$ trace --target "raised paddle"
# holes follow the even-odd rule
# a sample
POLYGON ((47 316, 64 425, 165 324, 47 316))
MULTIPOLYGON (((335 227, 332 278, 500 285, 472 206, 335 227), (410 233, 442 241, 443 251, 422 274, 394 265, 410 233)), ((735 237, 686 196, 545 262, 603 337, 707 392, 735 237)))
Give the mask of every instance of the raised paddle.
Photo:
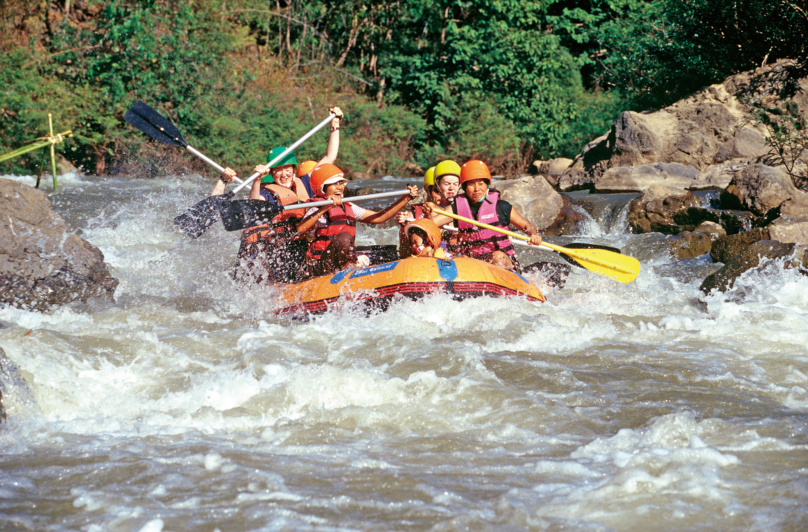
MULTIPOLYGON (((247 228, 271 221, 274 217, 283 212, 290 210, 316 208, 328 205, 333 205, 333 201, 329 200, 288 205, 283 207, 273 205, 263 200, 246 199, 227 202, 220 207, 220 213, 226 231, 233 231, 247 228)), ((344 201, 352 203, 405 195, 409 194, 408 188, 394 191, 344 198, 344 201)))
MULTIPOLYGON (((188 144, 183 138, 179 130, 168 120, 142 101, 136 101, 123 117, 127 122, 159 142, 169 145, 182 147, 219 171, 223 173, 225 169, 188 144)), ((219 215, 218 210, 219 205, 228 201, 232 195, 223 195, 211 196, 200 202, 184 213, 174 218, 174 223, 184 231, 190 238, 196 238, 217 221, 219 215)), ((234 178, 240 183, 240 179, 234 178)))
MULTIPOLYGON (((610 250, 595 248, 587 248, 579 249, 567 248, 544 242, 538 247, 543 247, 570 257, 583 267, 597 274, 607 276, 623 283, 630 283, 636 278, 640 270, 640 265, 637 259, 610 250)), ((503 234, 515 238, 527 241, 528 237, 500 228, 438 209, 433 207, 433 212, 503 234)))
MULTIPOLYGON (((217 197, 224 197, 224 201, 213 201, 204 208, 217 210, 219 215, 223 217, 223 223, 228 224, 224 217, 226 213, 241 224, 240 228, 255 226, 242 224, 249 222, 249 207, 236 206, 230 209, 230 200, 235 194, 262 175, 257 172, 239 184, 233 191, 221 196, 212 196, 192 207, 189 213, 207 201, 217 197)), ((275 164, 282 160, 298 146, 328 124, 336 115, 332 113, 328 117, 266 164, 270 169, 275 164)), ((200 236, 211 224, 206 222, 202 224, 190 224, 190 232, 186 229, 190 223, 185 217, 187 213, 174 218, 174 223, 180 226, 192 239, 200 236)), ((270 220, 278 213, 269 217, 270 220)))

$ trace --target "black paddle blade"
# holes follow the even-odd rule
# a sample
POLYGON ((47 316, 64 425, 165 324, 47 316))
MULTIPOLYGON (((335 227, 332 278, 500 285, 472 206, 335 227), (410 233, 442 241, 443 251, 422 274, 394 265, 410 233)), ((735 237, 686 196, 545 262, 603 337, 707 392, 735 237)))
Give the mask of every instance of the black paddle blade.
POLYGON ((541 261, 532 264, 522 269, 523 273, 528 274, 536 274, 541 276, 547 285, 556 288, 563 288, 571 271, 571 267, 567 264, 552 262, 541 261))
POLYGON ((238 200, 223 202, 217 205, 224 226, 227 231, 234 231, 251 227, 269 222, 279 214, 283 212, 283 208, 271 204, 265 201, 252 199, 238 200))
MULTIPOLYGON (((609 251, 620 254, 622 253, 620 249, 612 247, 587 243, 570 243, 563 246, 572 249, 599 249, 609 251)), ((575 266, 583 268, 584 267, 573 258, 563 253, 557 253, 566 261, 575 266)))
POLYGON ((142 101, 136 101, 124 116, 124 120, 156 140, 162 143, 175 146, 186 147, 187 145, 180 132, 169 120, 162 116, 142 101))
POLYGON ((200 236, 219 219, 221 205, 230 203, 229 199, 233 196, 232 192, 224 195, 211 196, 196 204, 184 213, 174 218, 173 223, 179 227, 188 237, 194 239, 200 236))

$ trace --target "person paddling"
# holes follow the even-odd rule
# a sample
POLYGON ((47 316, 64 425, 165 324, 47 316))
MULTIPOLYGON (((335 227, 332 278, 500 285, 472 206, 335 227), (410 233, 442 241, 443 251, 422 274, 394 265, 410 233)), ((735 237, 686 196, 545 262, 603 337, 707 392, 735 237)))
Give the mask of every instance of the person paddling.
MULTIPOLYGON (((530 236, 529 243, 533 245, 540 245, 542 240, 530 222, 520 215, 510 203, 501 199, 498 192, 490 188, 491 174, 486 164, 479 160, 470 160, 461 167, 459 183, 464 192, 456 196, 452 208, 453 213, 480 222, 505 229, 511 224, 530 236)), ((515 255, 513 246, 507 236, 488 229, 483 229, 469 223, 456 221, 449 217, 432 212, 435 204, 425 204, 424 208, 436 225, 452 224, 459 228, 457 245, 449 246, 450 251, 495 264, 506 269, 519 272, 521 268, 515 255)))
MULTIPOLYGON (((268 223, 248 228, 243 231, 238 256, 240 260, 233 277, 245 281, 259 282, 266 279, 272 282, 294 282, 302 278, 308 244, 303 236, 297 230, 297 224, 303 216, 303 209, 282 212, 268 223)), ((257 165, 253 172, 261 174, 261 179, 254 179, 249 199, 266 201, 276 205, 284 206, 308 201, 313 194, 308 173, 296 178, 297 162, 292 152, 269 168, 263 165, 257 165)), ((344 115, 338 106, 328 110, 336 116, 332 121, 326 155, 321 159, 321 163, 333 163, 336 159, 339 147, 339 124, 344 115)), ((237 175, 231 168, 227 168, 211 195, 223 194, 225 185, 237 175)), ((268 155, 267 162, 272 161, 284 151, 286 147, 275 147, 268 155)))
POLYGON ((307 257, 308 273, 313 276, 321 276, 349 267, 362 267, 370 264, 366 256, 357 257, 355 243, 356 223, 381 224, 390 219, 412 199, 418 196, 418 187, 408 186, 410 193, 381 211, 377 212, 343 201, 346 182, 344 172, 332 164, 319 164, 312 172, 310 180, 316 196, 311 201, 333 200, 333 205, 310 209, 303 220, 297 227, 300 233, 313 232, 314 239, 309 246, 307 257))

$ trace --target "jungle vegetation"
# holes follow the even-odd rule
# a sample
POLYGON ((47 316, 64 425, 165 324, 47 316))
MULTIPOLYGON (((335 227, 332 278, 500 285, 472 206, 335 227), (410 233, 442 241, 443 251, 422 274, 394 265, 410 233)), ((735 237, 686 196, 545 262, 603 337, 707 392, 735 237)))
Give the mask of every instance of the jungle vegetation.
MULTIPOLYGON (((501 172, 524 172, 533 159, 576 155, 586 143, 605 132, 621 111, 658 109, 723 78, 783 58, 797 58, 793 76, 805 75, 808 20, 805 0, 56 0, 6 0, 0 4, 0 154, 43 134, 49 111, 58 125, 74 129, 75 137, 63 150, 68 159, 98 174, 116 173, 130 160, 165 157, 165 152, 121 120, 133 101, 143 99, 179 126, 189 143, 242 172, 263 160, 271 146, 291 143, 327 115, 328 105, 340 105, 346 112, 339 163, 352 171, 414 174, 444 158, 482 157, 501 172)), ((40 159, 34 155, 3 164, 0 171, 37 172, 40 159)), ((323 132, 298 150, 298 159, 320 157, 327 133, 323 132)))

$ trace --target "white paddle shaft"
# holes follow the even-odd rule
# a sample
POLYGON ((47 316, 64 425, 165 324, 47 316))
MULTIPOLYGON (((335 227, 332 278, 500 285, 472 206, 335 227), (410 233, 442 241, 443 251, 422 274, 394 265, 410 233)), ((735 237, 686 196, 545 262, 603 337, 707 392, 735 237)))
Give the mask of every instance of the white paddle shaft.
MULTIPOLYGON (((330 114, 329 116, 302 137, 297 141, 288 147, 279 155, 270 161, 265 165, 270 168, 285 157, 301 144, 307 140, 318 131, 330 123, 331 120, 337 116, 334 114, 330 114)), ((243 188, 250 184, 262 174, 258 173, 254 173, 253 175, 244 181, 234 189, 233 194, 237 193, 243 188)))

